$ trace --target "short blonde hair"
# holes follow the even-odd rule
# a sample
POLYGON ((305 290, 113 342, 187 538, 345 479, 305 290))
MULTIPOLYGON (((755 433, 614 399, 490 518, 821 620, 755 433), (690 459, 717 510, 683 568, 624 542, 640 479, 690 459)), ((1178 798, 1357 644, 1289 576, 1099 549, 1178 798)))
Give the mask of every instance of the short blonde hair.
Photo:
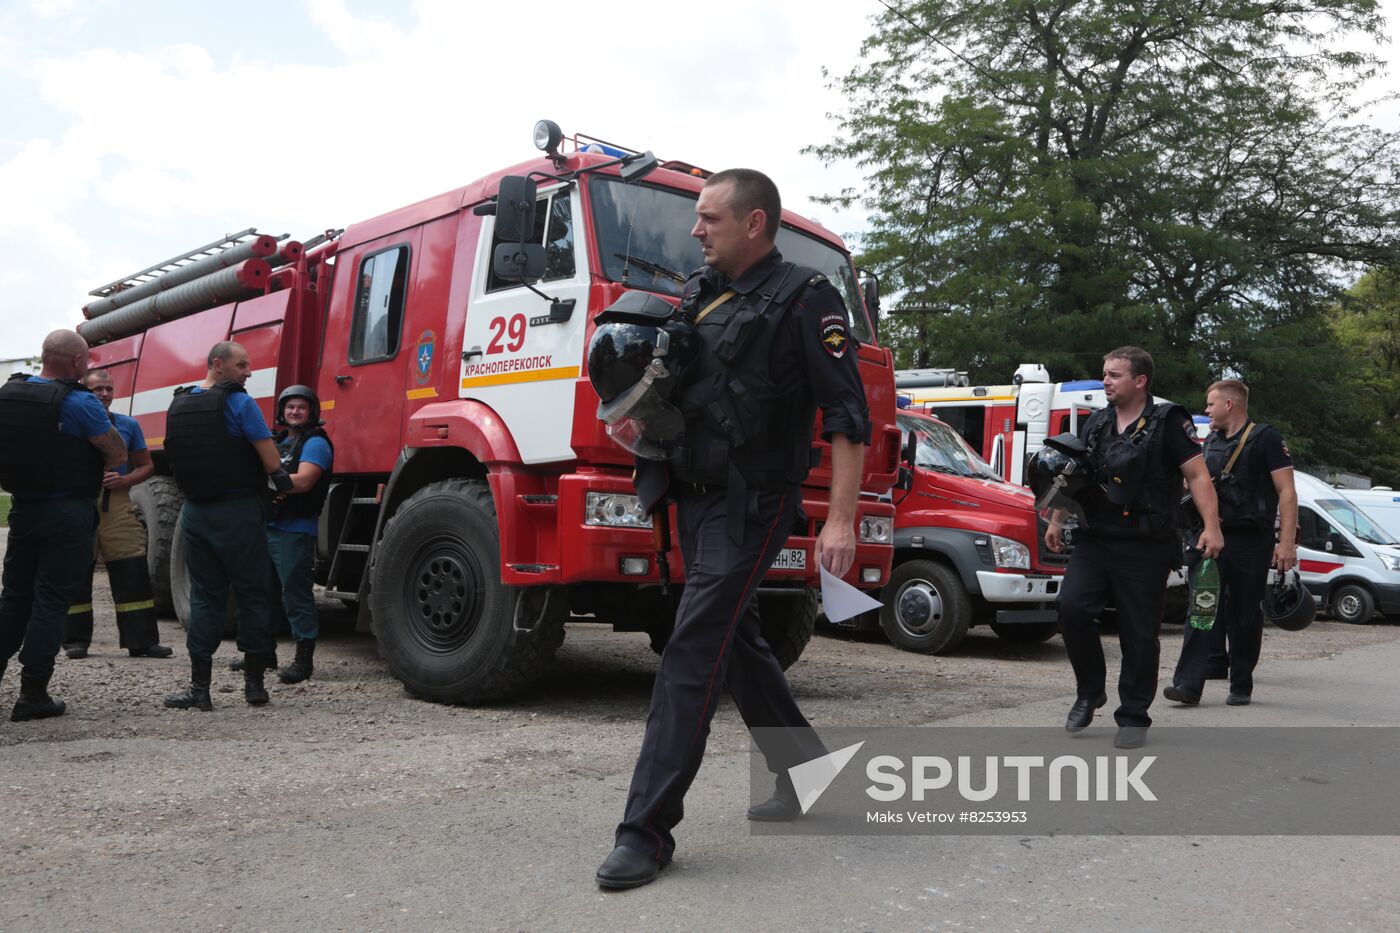
POLYGON ((1240 405, 1248 405, 1249 389, 1245 383, 1236 379, 1224 379, 1215 382, 1208 387, 1207 394, 1213 391, 1217 391, 1226 396, 1240 405))

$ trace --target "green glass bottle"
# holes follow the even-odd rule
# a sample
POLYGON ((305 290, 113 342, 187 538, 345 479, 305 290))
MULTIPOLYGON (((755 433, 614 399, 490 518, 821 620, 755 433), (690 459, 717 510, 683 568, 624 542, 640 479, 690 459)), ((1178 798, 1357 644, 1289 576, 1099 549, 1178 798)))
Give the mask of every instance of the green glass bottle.
POLYGON ((1212 558, 1204 558, 1196 565, 1191 577, 1191 599, 1188 623, 1192 628, 1200 630, 1209 630, 1213 627, 1220 594, 1221 583, 1218 567, 1212 558))

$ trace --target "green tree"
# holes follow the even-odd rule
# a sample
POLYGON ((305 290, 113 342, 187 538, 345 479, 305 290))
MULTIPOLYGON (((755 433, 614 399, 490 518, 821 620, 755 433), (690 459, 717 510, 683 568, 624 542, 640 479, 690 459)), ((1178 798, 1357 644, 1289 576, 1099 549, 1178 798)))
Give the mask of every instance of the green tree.
POLYGON ((1334 310, 1331 323, 1337 339, 1344 352, 1344 367, 1340 371, 1341 381, 1358 408, 1364 427, 1359 438, 1345 442, 1344 458, 1349 462, 1357 464, 1376 481, 1394 486, 1400 483, 1400 410, 1400 275, 1391 270, 1376 270, 1366 274, 1350 289, 1334 310))
POLYGON ((925 310, 886 325, 902 364, 955 366, 987 380, 1005 379, 1019 361, 1041 361, 1060 377, 1097 375, 1103 351, 1125 343, 1146 346, 1158 360, 1157 393, 1199 406, 1207 382, 1227 372, 1260 383, 1261 396, 1279 405, 1276 421, 1303 431, 1294 448, 1320 454, 1329 437, 1315 432, 1326 419, 1353 419, 1352 402, 1332 389, 1338 348, 1324 318, 1353 264, 1400 267, 1400 137, 1361 124, 1351 95, 1379 67, 1373 55, 1344 48, 1347 39, 1379 40, 1383 26, 1373 0, 907 0, 879 15, 856 68, 835 82, 849 103, 833 139, 809 149, 828 161, 853 160, 867 173, 868 193, 840 192, 827 201, 847 207, 859 200, 871 212, 870 229, 860 238, 861 264, 881 271, 886 290, 925 310))

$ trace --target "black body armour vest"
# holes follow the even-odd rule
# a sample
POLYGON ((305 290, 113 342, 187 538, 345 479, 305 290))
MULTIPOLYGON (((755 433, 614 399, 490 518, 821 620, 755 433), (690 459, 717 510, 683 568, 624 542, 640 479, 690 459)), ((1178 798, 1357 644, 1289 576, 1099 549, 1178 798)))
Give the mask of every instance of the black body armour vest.
POLYGON ((11 493, 45 495, 65 493, 84 498, 96 498, 100 492, 103 470, 103 455, 85 438, 64 434, 60 428, 62 402, 70 392, 91 392, 74 380, 56 380, 46 383, 28 382, 25 374, 15 374, 0 389, 0 486, 11 493))
POLYGON ((1116 412, 1112 406, 1095 412, 1086 423, 1085 438, 1091 460, 1097 471, 1096 480, 1079 499, 1088 520, 1087 534, 1092 537, 1127 539, 1171 538, 1174 534, 1177 513, 1182 495, 1182 478, 1178 470, 1168 468, 1163 456, 1163 427, 1170 412, 1177 410, 1190 419, 1185 409, 1171 402, 1152 405, 1123 433, 1114 436, 1112 429, 1116 412), (1108 488, 1114 489, 1111 499, 1108 488))
MULTIPOLYGON (((289 494, 273 507, 272 513, 274 517, 317 518, 321 512, 327 497, 331 480, 330 470, 323 470, 322 474, 313 487, 305 493, 289 494)), ((333 450, 333 446, 326 432, 318 426, 304 430, 293 445, 288 446, 286 442, 290 432, 282 430, 275 437, 283 467, 289 475, 295 475, 301 461, 301 453, 306 443, 313 437, 320 437, 333 450)))
POLYGON ((1253 442, 1269 425, 1253 422, 1253 427, 1229 474, 1223 474, 1224 469, 1240 442, 1240 437, 1232 441, 1216 430, 1209 434, 1203 445, 1206 464, 1215 485, 1222 528, 1227 530, 1248 531, 1272 530, 1274 517, 1268 494, 1272 489, 1271 479, 1257 474, 1255 458, 1251 454, 1257 449, 1253 442))
POLYGON ((259 491, 266 486, 266 477, 259 454, 248 440, 228 434, 224 418, 224 410, 229 394, 246 392, 242 386, 233 382, 225 382, 198 393, 191 391, 194 386, 178 387, 168 413, 164 447, 174 479, 186 498, 195 501, 221 498, 234 493, 259 491))
MULTIPOLYGON (((670 464, 674 476, 683 481, 719 486, 732 485, 736 480, 753 489, 782 489, 802 482, 815 462, 811 436, 816 404, 807 388, 784 394, 774 382, 770 367, 772 349, 783 318, 799 293, 818 272, 781 261, 764 281, 748 295, 736 295, 711 310, 695 327, 703 345, 699 356, 686 372, 677 403, 686 421, 684 438, 670 464)), ((688 287, 680 308, 691 321, 700 311, 696 291, 688 287)))

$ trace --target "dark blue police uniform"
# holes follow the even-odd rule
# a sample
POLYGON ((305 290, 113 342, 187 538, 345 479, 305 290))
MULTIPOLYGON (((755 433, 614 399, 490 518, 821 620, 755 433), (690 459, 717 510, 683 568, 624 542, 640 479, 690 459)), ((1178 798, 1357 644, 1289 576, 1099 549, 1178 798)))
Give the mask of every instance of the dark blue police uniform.
POLYGON ((871 427, 844 304, 833 285, 814 271, 787 264, 775 250, 734 281, 706 266, 686 283, 681 311, 691 320, 729 291, 733 295, 710 310, 696 326, 704 347, 699 361, 685 377, 678 404, 686 416, 685 441, 670 462, 638 460, 636 486, 647 512, 665 507, 664 495, 675 501, 686 579, 674 630, 661 657, 640 754, 615 842, 663 865, 671 860, 675 843, 671 830, 683 819, 683 799, 699 768, 721 688, 729 691, 747 727, 788 727, 781 733, 771 729, 762 747, 769 769, 786 782, 787 768, 825 753, 797 706, 778 661, 760 633, 755 591, 791 532, 806 525, 799 486, 812 465, 812 425, 817 408, 822 412, 824 438, 838 433, 868 445, 871 427))
POLYGON ((1145 411, 1125 432, 1118 431, 1116 409, 1110 406, 1089 417, 1080 430, 1103 484, 1126 490, 1126 502, 1112 502, 1102 486, 1097 483, 1079 497, 1087 522, 1074 533, 1074 549, 1060 589, 1058 609, 1061 632, 1076 678, 1078 699, 1096 705, 1106 686, 1106 663, 1096 621, 1112 597, 1122 655, 1115 720, 1120 727, 1150 727, 1149 707, 1155 695, 1160 653, 1159 634, 1169 572, 1181 565, 1181 546, 1176 527, 1176 510, 1183 492, 1181 466, 1201 455, 1189 413, 1179 406, 1149 402, 1145 411))
MULTIPOLYGON (((0 674, 18 651, 22 667, 21 698, 35 691, 44 697, 63 635, 63 626, 70 603, 88 569, 98 516, 94 501, 100 490, 104 458, 88 439, 106 434, 112 426, 99 399, 74 380, 52 380, 35 376, 14 378, 0 388, 0 485, 12 494, 0 606, 0 674)), ((27 718, 18 704, 12 719, 27 718)))
POLYGON ((1199 698, 1210 672, 1228 667, 1231 697, 1249 699, 1253 690, 1253 674, 1261 652, 1263 625, 1262 604, 1274 549, 1278 498, 1272 473, 1294 466, 1282 435, 1273 426, 1251 423, 1229 438, 1214 430, 1205 440, 1204 453, 1207 468, 1216 484, 1224 545, 1216 560, 1222 582, 1213 626, 1208 631, 1187 627, 1172 684, 1187 695, 1199 698), (1244 445, 1225 479, 1221 475, 1241 441, 1244 445))

